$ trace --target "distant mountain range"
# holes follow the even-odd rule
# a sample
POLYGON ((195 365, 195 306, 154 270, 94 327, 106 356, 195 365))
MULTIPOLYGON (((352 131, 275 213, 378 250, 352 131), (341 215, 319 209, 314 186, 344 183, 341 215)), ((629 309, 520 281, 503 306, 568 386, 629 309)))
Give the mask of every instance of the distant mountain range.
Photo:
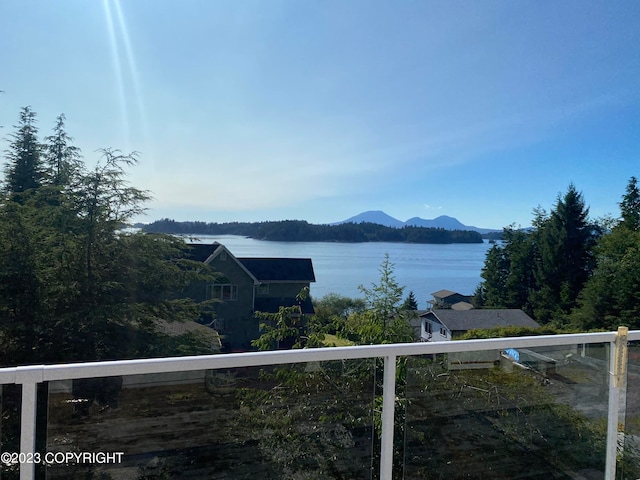
POLYGON ((399 228, 406 226, 411 226, 431 228, 441 228, 447 230, 464 230, 475 231, 484 234, 495 232, 500 232, 501 230, 482 228, 464 225, 454 217, 443 215, 433 219, 424 219, 417 217, 411 218, 403 222, 389 215, 382 211, 367 211, 342 221, 333 223, 333 225, 348 223, 360 223, 364 222, 377 224, 390 227, 399 228))

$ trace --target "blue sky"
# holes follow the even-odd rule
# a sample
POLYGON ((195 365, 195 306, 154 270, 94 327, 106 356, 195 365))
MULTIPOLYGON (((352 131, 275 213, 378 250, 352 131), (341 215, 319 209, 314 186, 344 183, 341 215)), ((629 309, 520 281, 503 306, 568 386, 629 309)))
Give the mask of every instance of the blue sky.
POLYGON ((141 152, 140 163, 130 174, 133 185, 153 192, 146 221, 167 217, 179 220, 226 221, 305 219, 315 223, 339 221, 366 210, 382 210, 399 219, 451 215, 466 224, 497 229, 512 223, 529 226, 534 206, 549 208, 572 181, 583 193, 593 217, 618 213, 617 205, 630 176, 640 176, 640 4, 637 0, 540 2, 536 1, 422 1, 332 0, 314 1, 128 0, 5 0, 0 3, 0 90, 1 150, 22 106, 30 105, 38 114, 40 132, 48 136, 58 113, 66 114, 68 130, 90 165, 97 159, 96 149, 110 147, 141 152))

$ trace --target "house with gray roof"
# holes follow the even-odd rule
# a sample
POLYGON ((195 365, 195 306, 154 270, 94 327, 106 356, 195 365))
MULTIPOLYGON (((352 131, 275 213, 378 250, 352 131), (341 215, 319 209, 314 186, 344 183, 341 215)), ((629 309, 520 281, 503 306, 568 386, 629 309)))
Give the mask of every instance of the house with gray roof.
POLYGON ((251 342, 260 336, 259 325, 260 321, 255 317, 255 312, 277 313, 280 307, 300 306, 303 314, 313 314, 314 310, 310 297, 300 301, 296 298, 303 288, 310 288, 310 283, 315 282, 315 276, 311 259, 307 258, 237 258, 222 244, 215 242, 209 245, 191 244, 191 258, 212 267, 219 275, 215 282, 194 286, 191 290, 191 296, 197 300, 218 300, 214 304, 215 318, 212 325, 223 337, 223 342, 228 349, 237 351, 251 349, 251 342))
POLYGON ((471 304, 473 299, 473 295, 465 295, 444 289, 432 293, 433 299, 428 302, 430 308, 435 309, 443 309, 454 308, 454 305, 457 305, 458 309, 470 309, 466 306, 469 305, 473 308, 471 304))
POLYGON ((485 329, 497 327, 527 327, 536 328, 541 326, 520 309, 474 309, 466 310, 444 309, 434 309, 420 315, 422 327, 421 336, 421 341, 447 341, 461 335, 470 330, 477 329, 485 329))

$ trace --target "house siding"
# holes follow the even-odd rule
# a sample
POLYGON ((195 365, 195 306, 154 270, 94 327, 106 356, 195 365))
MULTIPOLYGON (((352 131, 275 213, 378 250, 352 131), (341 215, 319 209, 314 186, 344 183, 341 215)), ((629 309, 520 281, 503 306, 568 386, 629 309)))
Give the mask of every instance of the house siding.
POLYGON ((269 293, 265 295, 259 295, 262 297, 290 297, 295 298, 301 291, 305 287, 309 287, 309 282, 289 283, 271 283, 267 281, 266 282, 269 286, 269 293))
MULTIPOLYGON (((216 302, 212 305, 216 316, 211 325, 221 334, 224 347, 233 351, 252 350, 251 342, 260 336, 260 320, 256 318, 254 312, 258 309, 267 312, 277 312, 279 307, 297 304, 296 297, 304 287, 309 287, 311 282, 315 280, 311 259, 267 258, 237 258, 222 245, 217 242, 209 246, 193 245, 193 259, 208 263, 211 268, 222 276, 214 283, 194 285, 189 289, 188 296, 197 301, 202 301, 210 297, 213 285, 232 285, 237 287, 237 298, 216 302), (264 292, 260 293, 260 285, 269 286, 264 292)), ((313 314, 313 306, 310 299, 302 303, 304 313, 313 314)))
POLYGON ((237 300, 220 302, 214 305, 214 310, 216 315, 215 326, 223 336, 223 343, 234 349, 249 349, 251 341, 259 336, 259 328, 258 323, 253 317, 253 307, 254 281, 240 265, 228 254, 226 260, 222 260, 222 256, 218 255, 208 264, 215 270, 225 277, 215 283, 229 283, 238 287, 237 300))
POLYGON ((431 315, 427 315, 422 317, 422 340, 427 341, 447 341, 451 340, 451 332, 441 323, 431 315), (442 331, 444 331, 444 335, 443 336, 442 331))

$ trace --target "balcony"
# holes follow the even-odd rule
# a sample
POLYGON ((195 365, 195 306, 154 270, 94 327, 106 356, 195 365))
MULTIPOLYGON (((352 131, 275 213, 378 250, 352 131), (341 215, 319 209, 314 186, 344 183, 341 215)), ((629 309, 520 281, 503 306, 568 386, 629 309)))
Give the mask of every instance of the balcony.
POLYGON ((77 364, 28 366, 0 369, 2 392, 2 459, 0 480, 19 478, 130 480, 178 478, 209 479, 247 478, 434 479, 593 479, 638 478, 640 474, 640 331, 626 332, 616 332, 444 342, 362 346, 77 364))

